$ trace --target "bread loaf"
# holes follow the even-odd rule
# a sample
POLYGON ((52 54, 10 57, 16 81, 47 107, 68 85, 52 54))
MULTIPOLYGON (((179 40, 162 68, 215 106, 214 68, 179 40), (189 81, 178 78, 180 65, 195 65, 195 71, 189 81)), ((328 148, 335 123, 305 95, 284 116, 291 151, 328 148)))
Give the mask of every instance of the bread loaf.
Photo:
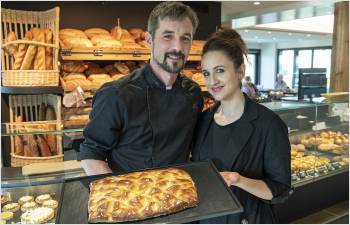
POLYGON ((95 44, 94 45, 98 47, 113 48, 120 48, 122 47, 122 43, 120 41, 116 40, 112 40, 114 39, 110 40, 103 40, 95 41, 95 44))
POLYGON ((83 73, 71 73, 67 75, 63 78, 66 82, 67 81, 80 79, 84 79, 85 81, 86 77, 83 73))
MULTIPOLYGON (((12 69, 14 70, 18 70, 20 69, 25 56, 28 48, 28 45, 26 44, 19 44, 18 50, 16 54, 15 55, 15 61, 12 69)), ((32 39, 32 35, 30 31, 27 31, 25 34, 25 38, 24 36, 23 40, 30 40, 32 39)))
POLYGON ((89 75, 87 79, 91 81, 95 79, 106 79, 106 80, 110 79, 110 76, 107 74, 93 74, 89 75))
POLYGON ((64 39, 72 37, 81 38, 87 39, 87 38, 86 34, 82 31, 77 29, 69 28, 64 28, 66 29, 61 29, 59 32, 59 37, 61 40, 65 40, 64 39))
POLYGON ((24 156, 24 152, 23 137, 19 135, 18 135, 14 137, 15 141, 14 139, 15 143, 15 147, 14 152, 15 155, 24 156))
POLYGON ((62 62, 61 67, 62 70, 69 73, 83 73, 88 67, 89 66, 85 65, 83 61, 64 61, 66 62, 62 62))
POLYGON ((111 32, 111 36, 116 40, 120 41, 122 36, 123 32, 122 28, 120 26, 116 26, 112 28, 111 32))
POLYGON ((95 45, 98 42, 102 40, 116 40, 109 34, 98 34, 96 35, 91 38, 90 37, 91 42, 95 45))
MULTIPOLYGON (((50 47, 46 47, 45 50, 45 64, 46 70, 52 70, 53 68, 53 49, 50 47)), ((45 43, 50 44, 54 43, 53 42, 53 34, 51 30, 52 29, 47 28, 44 30, 45 34, 45 43)))
POLYGON ((77 37, 68 37, 62 40, 62 41, 65 48, 84 48, 93 47, 93 45, 89 39, 77 37))
POLYGON ((123 63, 117 62, 115 64, 114 62, 114 67, 121 73, 125 75, 129 74, 130 72, 129 68, 123 63))
MULTIPOLYGON (((14 44, 12 45, 8 45, 6 48, 6 50, 9 54, 14 56, 17 52, 18 48, 18 44, 14 44)), ((16 41, 17 39, 16 34, 12 31, 7 34, 6 43, 13 42, 11 41, 16 41)))
POLYGON ((86 75, 97 74, 106 74, 106 72, 103 68, 97 67, 89 67, 85 72, 86 75))
POLYGON ((144 37, 143 33, 144 33, 143 29, 139 28, 131 28, 130 30, 129 28, 129 33, 136 39, 144 39, 144 37))
POLYGON ((109 35, 109 32, 107 30, 100 28, 90 28, 84 31, 84 32, 88 38, 92 38, 93 36, 101 34, 105 34, 109 35))
MULTIPOLYGON (((30 45, 27 50, 22 63, 20 69, 23 70, 28 70, 33 68, 33 61, 36 55, 37 51, 37 46, 33 45, 30 45)), ((32 34, 33 32, 33 37, 38 35, 35 29, 33 29, 32 34)), ((34 40, 36 40, 35 38, 34 40)))
POLYGON ((49 145, 47 143, 44 138, 42 134, 37 134, 36 137, 37 143, 40 149, 40 152, 41 156, 46 157, 52 156, 49 145))
MULTIPOLYGON (((50 151, 52 155, 57 155, 57 147, 56 134, 47 134, 46 133, 45 138, 49 147, 50 151)), ((56 114, 54 109, 52 106, 48 105, 46 111, 46 120, 49 121, 56 120, 56 114)), ((50 124, 46 126, 48 131, 52 130, 56 130, 56 125, 54 124, 50 124)))
MULTIPOLYGON (((45 51, 46 51, 44 46, 38 46, 37 49, 37 53, 34 60, 34 70, 44 70, 46 69, 46 65, 45 61, 46 55, 45 51)), ((45 31, 41 29, 37 30, 39 31, 34 31, 34 28, 33 31, 34 40, 38 42, 45 43, 45 31)))

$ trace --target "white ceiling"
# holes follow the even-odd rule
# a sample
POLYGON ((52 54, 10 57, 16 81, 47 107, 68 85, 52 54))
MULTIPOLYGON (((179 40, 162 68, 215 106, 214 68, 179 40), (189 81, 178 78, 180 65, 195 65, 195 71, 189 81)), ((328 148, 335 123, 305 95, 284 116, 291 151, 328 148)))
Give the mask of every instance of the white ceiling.
MULTIPOLYGON (((273 21, 275 26, 279 24, 283 26, 275 27, 274 26, 268 27, 269 23, 259 23, 260 21, 255 25, 251 26, 238 28, 238 31, 246 42, 258 44, 262 43, 285 42, 301 42, 305 40, 312 41, 326 41, 332 39, 333 22, 329 21, 326 22, 308 18, 307 17, 311 15, 301 15, 307 11, 315 13, 315 11, 320 12, 321 15, 328 15, 333 13, 333 4, 338 0, 318 0, 316 1, 260 1, 261 5, 254 5, 252 1, 226 1, 222 2, 222 26, 232 26, 232 19, 235 19, 247 17, 260 17, 260 19, 265 15, 273 13, 279 13, 292 10, 299 10, 296 14, 300 17, 304 17, 304 19, 291 20, 287 21, 273 21), (320 26, 323 30, 322 33, 312 32, 311 28, 316 26, 320 26), (303 27, 305 31, 300 31, 303 27), (292 29, 292 24, 294 28, 295 30, 292 29)), ((281 13, 279 18, 282 18, 281 13)))

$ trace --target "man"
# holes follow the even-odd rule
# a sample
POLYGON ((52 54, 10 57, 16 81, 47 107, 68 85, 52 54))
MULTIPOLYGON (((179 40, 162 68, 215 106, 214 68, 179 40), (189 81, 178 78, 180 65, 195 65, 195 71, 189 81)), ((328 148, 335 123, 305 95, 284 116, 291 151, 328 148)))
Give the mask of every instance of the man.
POLYGON ((195 31, 198 25, 198 19, 194 11, 189 7, 179 2, 163 2, 156 6, 151 13, 148 22, 148 32, 146 40, 152 50, 150 62, 142 68, 119 80, 106 84, 95 94, 93 102, 93 109, 90 115, 90 122, 84 130, 85 141, 81 144, 78 157, 81 161, 82 166, 88 175, 92 175, 120 171, 134 170, 184 162, 188 160, 189 154, 189 147, 198 115, 202 111, 203 105, 200 87, 194 82, 179 74, 183 67, 188 56, 195 31))
POLYGON ((287 85, 285 81, 283 81, 283 75, 281 74, 277 74, 277 80, 275 84, 274 89, 280 91, 285 92, 290 88, 287 85))

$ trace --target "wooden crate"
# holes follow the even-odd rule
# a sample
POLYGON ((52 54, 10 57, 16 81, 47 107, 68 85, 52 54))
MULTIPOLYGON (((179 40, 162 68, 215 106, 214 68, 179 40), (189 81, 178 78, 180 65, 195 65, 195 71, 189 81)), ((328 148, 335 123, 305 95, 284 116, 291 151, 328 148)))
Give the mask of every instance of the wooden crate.
POLYGON ((59 6, 47 11, 26 11, 18 10, 2 9, 1 16, 2 59, 2 69, 1 73, 2 77, 2 85, 5 86, 59 86, 59 80, 58 58, 59 50, 59 38, 58 34, 59 30, 59 6), (6 48, 12 45, 17 45, 19 44, 24 44, 49 47, 53 48, 52 54, 53 64, 53 70, 13 70, 14 56, 9 53, 6 48), (50 28, 53 33, 53 43, 49 44, 35 41, 31 41, 19 40, 22 39, 27 31, 34 27, 39 28, 50 28), (12 31, 17 35, 17 41, 13 41, 6 43, 8 33, 12 31))
POLYGON ((59 162, 63 161, 63 157, 62 134, 58 131, 62 130, 61 111, 61 97, 55 95, 48 94, 44 95, 15 95, 9 97, 10 115, 10 123, 5 123, 7 133, 19 133, 19 135, 14 135, 10 137, 11 143, 11 166, 16 167, 20 167, 34 163, 47 162, 59 162), (56 115, 56 118, 52 120, 43 120, 44 116, 43 117, 44 109, 48 106, 52 106, 56 115), (34 151, 40 155, 35 156, 31 154, 18 154, 18 142, 25 146, 30 146, 30 151, 34 151), (39 139, 41 143, 46 141, 52 155, 48 156, 42 156, 43 151, 39 143, 39 139), (19 122, 15 117, 21 116, 25 122, 19 122), (53 131, 50 133, 34 133, 38 131, 53 131), (57 130, 58 132, 52 133, 57 130))

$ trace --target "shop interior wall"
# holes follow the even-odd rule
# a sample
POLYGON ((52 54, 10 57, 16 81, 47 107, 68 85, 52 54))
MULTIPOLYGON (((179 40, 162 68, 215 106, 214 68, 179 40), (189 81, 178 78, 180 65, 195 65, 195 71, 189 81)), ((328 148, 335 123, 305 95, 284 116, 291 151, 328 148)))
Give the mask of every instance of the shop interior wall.
MULTIPOLYGON (((109 30, 117 24, 117 18, 120 18, 121 26, 125 28, 139 27, 146 30, 148 17, 151 11, 159 2, 153 1, 107 1, 101 2, 79 1, 36 1, 22 1, 16 2, 2 1, 2 8, 39 11, 42 10, 47 10, 57 6, 60 6, 60 28, 66 28, 68 27, 82 29, 86 29, 92 27, 100 27, 109 30)), ((210 34, 215 31, 217 27, 220 27, 221 21, 221 2, 191 2, 189 1, 184 3, 190 6, 196 11, 200 21, 200 25, 194 38, 197 39, 203 40, 207 39, 210 34)))
MULTIPOLYGON (((60 7, 60 28, 71 28, 86 29, 92 27, 100 27, 109 30, 117 24, 117 18, 120 18, 121 26, 124 28, 138 27, 146 30, 148 17, 151 11, 159 2, 153 1, 125 1, 121 2, 115 1, 95 2, 85 1, 29 1, 2 1, 1 8, 14 9, 32 11, 42 11, 51 9, 57 6, 60 7)), ((220 27, 221 21, 221 2, 190 2, 184 2, 193 8, 196 12, 199 18, 200 22, 197 32, 194 38, 200 40, 204 40, 208 38, 210 34, 216 31, 217 27, 220 27)), ((1 149, 2 149, 1 166, 10 166, 9 144, 8 138, 2 138, 1 149)), ((1 118, 2 122, 9 122, 8 109, 8 104, 6 100, 8 96, 2 95, 2 114, 1 118)))

